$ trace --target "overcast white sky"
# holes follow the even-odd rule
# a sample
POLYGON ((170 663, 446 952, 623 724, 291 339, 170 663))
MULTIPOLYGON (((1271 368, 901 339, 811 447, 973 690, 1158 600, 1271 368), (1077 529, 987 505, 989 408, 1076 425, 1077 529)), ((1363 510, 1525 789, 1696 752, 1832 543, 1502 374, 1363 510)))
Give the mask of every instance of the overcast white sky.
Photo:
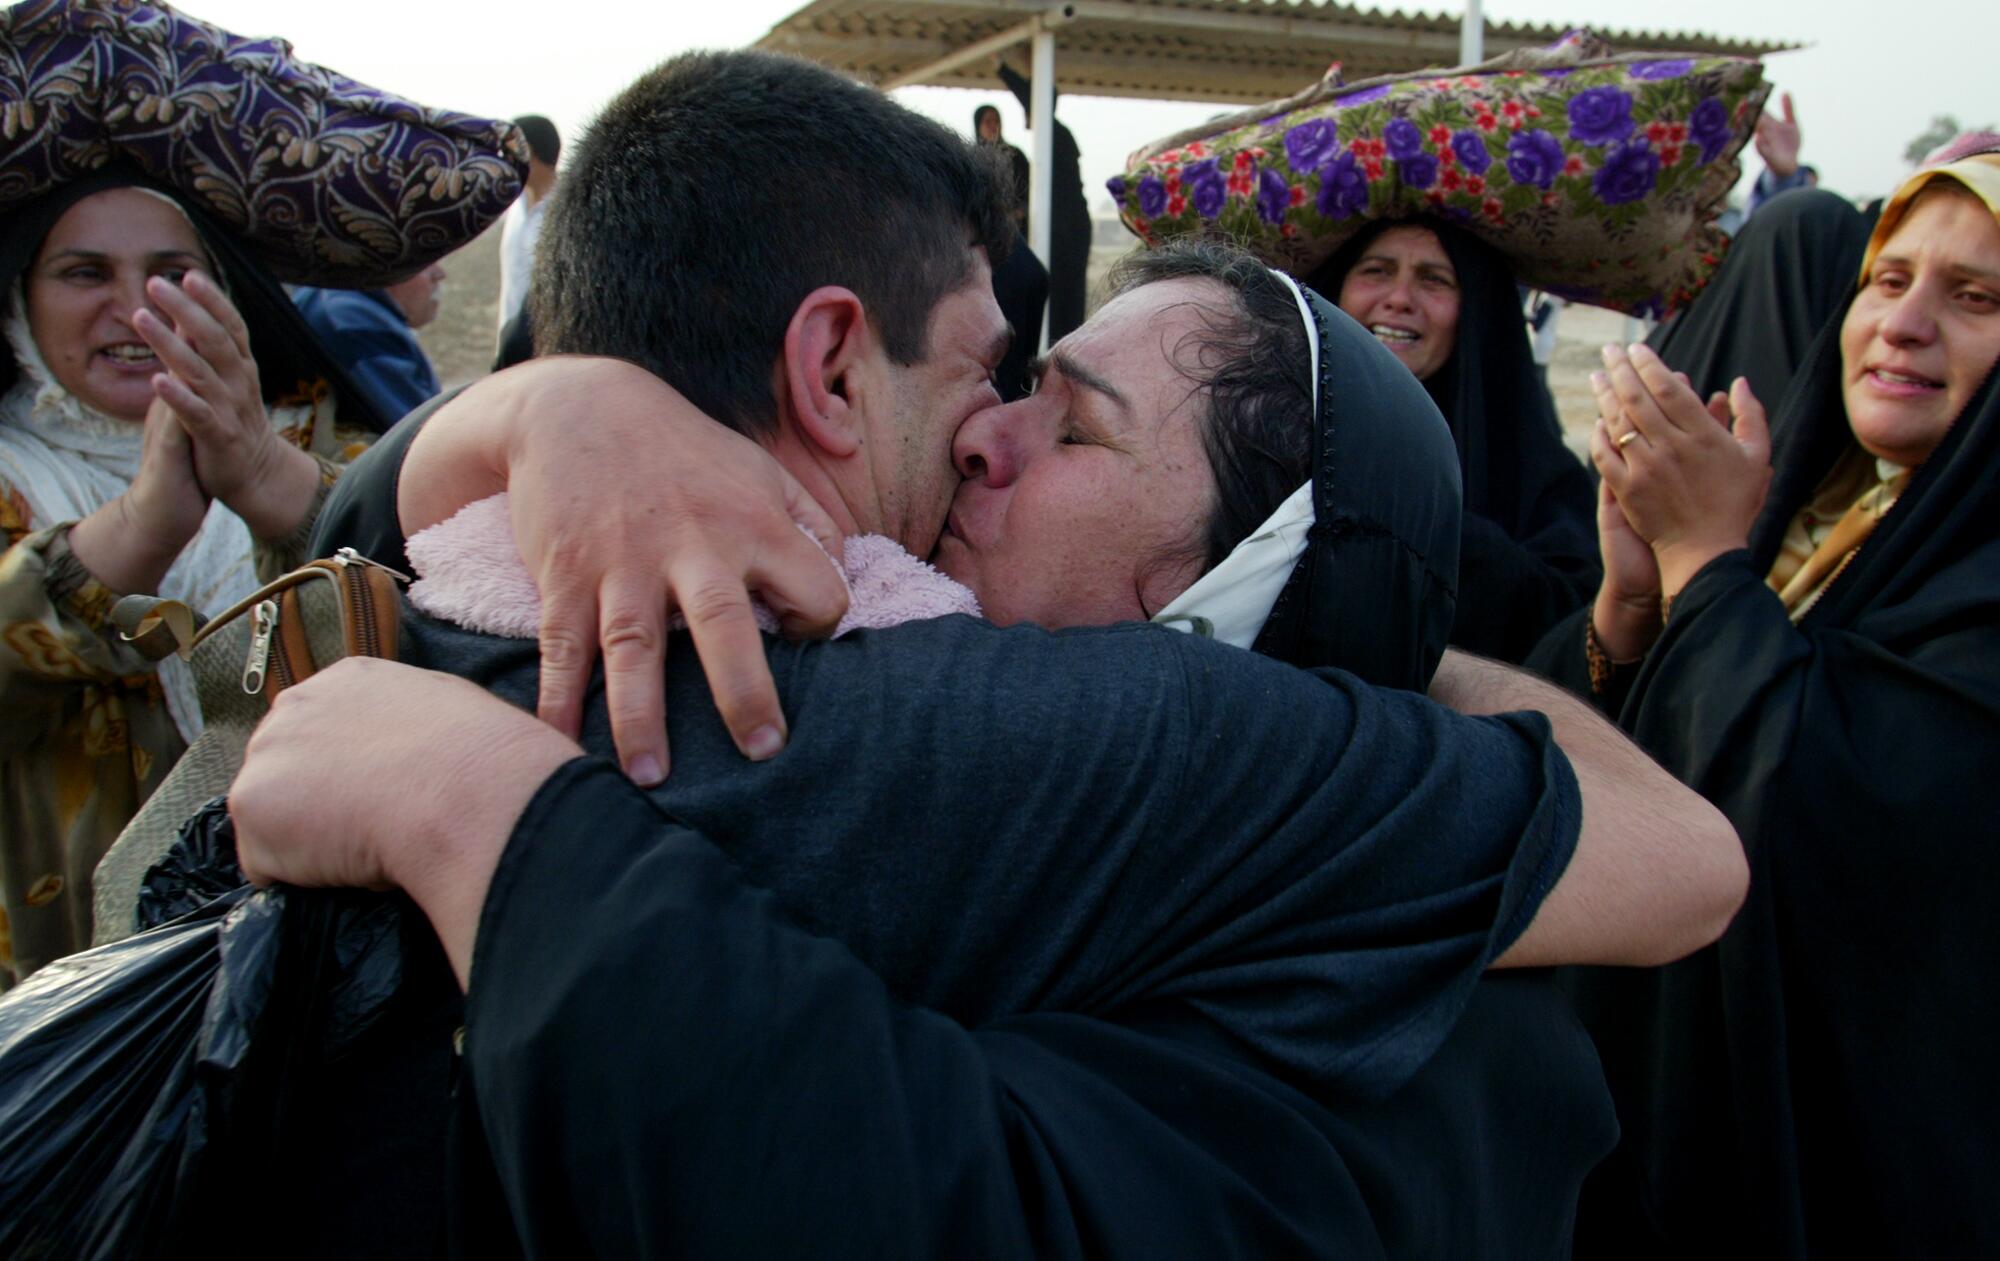
MULTIPOLYGON (((560 0, 556 3, 497 0, 468 4, 421 0, 173 0, 182 10, 241 34, 279 34, 291 40, 300 55, 367 83, 432 105, 492 116, 543 113, 571 138, 612 94, 650 66, 680 50, 748 45, 805 0, 560 0)), ((1953 114, 1966 126, 2000 122, 2000 93, 1990 54, 2000 30, 2000 5, 1984 0, 1680 0, 1668 5, 1575 0, 1487 0, 1487 20, 1555 23, 1606 29, 1678 29, 1810 45, 1769 59, 1770 80, 1794 94, 1805 139, 1805 160, 1819 167, 1824 185, 1856 198, 1887 192, 1906 172, 1902 149, 1936 114, 1953 114)), ((1094 205, 1103 200, 1102 184, 1140 144, 1210 116, 1219 107, 1064 96, 1058 113, 1080 140, 1086 189, 1094 205)), ((972 109, 987 100, 1000 106, 1008 135, 1025 148, 1024 123, 1013 98, 996 84, 993 92, 906 88, 899 100, 968 132, 972 109)), ((1451 10, 1455 0, 1431 0, 1408 8, 1451 10)), ((1747 171, 1758 169, 1752 150, 1745 149, 1747 171)))

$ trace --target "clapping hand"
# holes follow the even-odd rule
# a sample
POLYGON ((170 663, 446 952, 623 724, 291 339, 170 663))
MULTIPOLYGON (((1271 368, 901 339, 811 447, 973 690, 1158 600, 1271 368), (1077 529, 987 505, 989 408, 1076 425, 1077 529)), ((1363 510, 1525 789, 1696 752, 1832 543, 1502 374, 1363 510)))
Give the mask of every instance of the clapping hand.
POLYGON ((1714 557, 1746 546, 1749 532, 1764 504, 1771 477, 1769 436, 1764 409, 1744 379, 1738 378, 1727 395, 1716 393, 1705 406, 1684 378, 1677 375, 1648 347, 1604 348, 1605 371, 1592 377, 1604 411, 1605 442, 1593 442, 1593 461, 1632 531, 1651 546, 1658 564, 1661 594, 1671 598, 1714 557))
POLYGON ((216 283, 200 272, 189 272, 178 286, 162 276, 147 281, 147 295, 166 319, 142 307, 133 317, 134 328, 167 368, 152 379, 156 397, 176 415, 192 443, 194 466, 202 488, 239 515, 262 538, 284 537, 296 529, 311 504, 319 470, 310 457, 276 436, 264 409, 259 378, 244 320, 216 283))

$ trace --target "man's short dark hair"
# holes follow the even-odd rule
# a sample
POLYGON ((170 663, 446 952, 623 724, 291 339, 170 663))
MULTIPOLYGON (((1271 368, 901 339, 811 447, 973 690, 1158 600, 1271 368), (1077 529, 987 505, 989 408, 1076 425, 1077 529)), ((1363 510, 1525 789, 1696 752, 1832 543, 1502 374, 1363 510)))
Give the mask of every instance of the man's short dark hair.
POLYGON ((635 362, 665 379, 711 416, 752 437, 770 433, 777 422, 772 367, 798 303, 819 286, 841 285, 858 294, 889 357, 904 365, 924 360, 930 312, 967 280, 972 245, 1003 257, 1007 223, 993 164, 965 140, 870 89, 808 62, 764 52, 687 53, 654 69, 612 101, 576 145, 541 232, 530 299, 539 352, 607 355, 635 362))
POLYGON ((512 120, 513 124, 522 131, 534 159, 550 167, 557 165, 561 150, 560 134, 552 121, 543 116, 530 114, 517 117, 512 120))
POLYGON ((1207 403, 1200 432, 1217 488, 1215 508, 1192 543, 1205 571, 1221 561, 1310 477, 1313 415, 1310 348, 1293 291, 1265 265, 1241 250, 1213 242, 1186 240, 1120 259, 1107 281, 1112 298, 1148 284, 1180 278, 1209 279, 1227 288, 1236 299, 1229 311, 1208 310, 1200 327, 1170 349, 1173 361, 1207 403))

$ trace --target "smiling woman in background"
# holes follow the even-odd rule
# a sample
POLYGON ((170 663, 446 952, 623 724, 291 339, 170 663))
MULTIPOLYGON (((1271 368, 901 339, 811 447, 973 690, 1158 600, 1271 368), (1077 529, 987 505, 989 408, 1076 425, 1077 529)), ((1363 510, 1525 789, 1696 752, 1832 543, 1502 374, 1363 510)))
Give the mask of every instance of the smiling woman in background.
POLYGON ((1383 221, 1360 233, 1307 280, 1373 333, 1418 377, 1446 417, 1459 453, 1465 495, 1458 612, 1450 639, 1455 646, 1507 661, 1520 661, 1548 627, 1586 601, 1600 578, 1592 525, 1593 495, 1589 474, 1564 445, 1553 404, 1533 362, 1515 282, 1500 255, 1470 235, 1441 221, 1383 221))
POLYGON ((1992 776, 2000 761, 2000 405, 1993 378, 2000 355, 2000 152, 1983 152, 1919 172, 1888 202, 1869 242, 1854 295, 1823 331, 1778 406, 1767 445, 1761 408, 1744 379, 1706 404, 1650 350, 1607 351, 1593 456, 1616 500, 1603 519, 1606 580, 1595 608, 1555 628, 1528 663, 1596 699, 1668 769, 1723 808, 1742 836, 1752 865, 1751 897, 1719 944, 1656 972, 1584 972, 1576 990, 1619 1104, 1624 1144, 1587 1188, 1577 1255, 1990 1256, 2000 1241, 1999 1087, 1990 1061, 2000 1022, 1992 891, 2000 886, 1992 776))

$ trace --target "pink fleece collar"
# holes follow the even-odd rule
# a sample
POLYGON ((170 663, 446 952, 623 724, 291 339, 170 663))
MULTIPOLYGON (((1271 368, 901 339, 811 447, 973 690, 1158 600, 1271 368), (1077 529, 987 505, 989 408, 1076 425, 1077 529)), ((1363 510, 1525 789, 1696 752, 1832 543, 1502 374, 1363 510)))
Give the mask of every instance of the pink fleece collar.
MULTIPOLYGON (((502 493, 464 507, 454 517, 409 537, 406 551, 419 579, 409 590, 410 601, 424 613, 475 631, 514 638, 538 638, 541 610, 539 592, 514 543, 507 495, 502 493)), ((882 535, 857 535, 844 540, 844 577, 850 593, 849 609, 835 635, 862 628, 879 628, 956 613, 978 616, 981 610, 972 592, 882 535)), ((753 601, 753 611, 762 630, 776 632, 777 620, 761 601, 753 601)), ((676 615, 672 626, 679 630, 685 623, 676 615)))

